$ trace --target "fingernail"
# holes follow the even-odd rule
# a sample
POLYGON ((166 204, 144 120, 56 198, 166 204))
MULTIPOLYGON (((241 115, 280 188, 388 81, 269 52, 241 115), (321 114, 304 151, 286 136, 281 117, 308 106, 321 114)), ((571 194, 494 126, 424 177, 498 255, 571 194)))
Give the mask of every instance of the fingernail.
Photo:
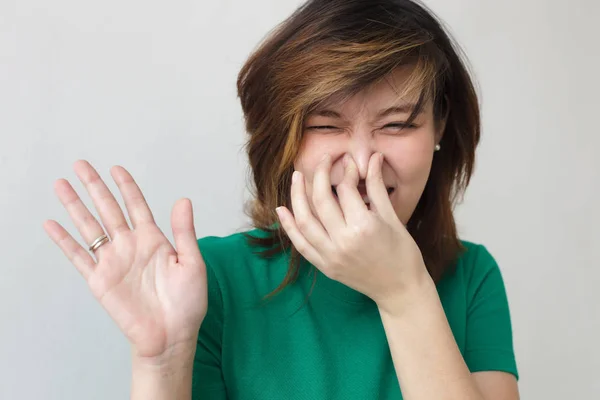
POLYGON ((292 182, 295 183, 298 181, 298 173, 299 175, 298 171, 294 171, 292 175, 292 182))
POLYGON ((343 158, 343 164, 344 168, 348 166, 349 158, 348 154, 345 154, 343 158))
POLYGON ((384 156, 382 152, 379 153, 380 161, 381 162, 384 160, 384 156))
POLYGON ((328 160, 329 158, 329 154, 327 153, 325 153, 321 161, 324 162, 328 160))

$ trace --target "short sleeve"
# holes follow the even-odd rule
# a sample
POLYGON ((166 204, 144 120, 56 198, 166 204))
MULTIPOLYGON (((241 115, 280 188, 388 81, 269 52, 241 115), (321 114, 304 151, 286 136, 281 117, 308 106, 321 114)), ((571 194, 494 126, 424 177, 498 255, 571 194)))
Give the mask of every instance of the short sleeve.
POLYGON ((466 332, 465 361, 471 372, 486 371, 501 371, 510 373, 519 379, 513 345, 512 328, 508 300, 502 275, 496 261, 484 246, 480 245, 470 250, 476 252, 474 259, 467 289, 467 321, 466 332))
POLYGON ((223 302, 220 288, 214 272, 210 266, 209 258, 202 248, 203 257, 205 261, 207 274, 208 298, 208 306, 207 313, 200 328, 197 343, 197 347, 194 362, 192 384, 192 400, 227 400, 227 394, 221 367, 221 354, 223 323, 223 302))

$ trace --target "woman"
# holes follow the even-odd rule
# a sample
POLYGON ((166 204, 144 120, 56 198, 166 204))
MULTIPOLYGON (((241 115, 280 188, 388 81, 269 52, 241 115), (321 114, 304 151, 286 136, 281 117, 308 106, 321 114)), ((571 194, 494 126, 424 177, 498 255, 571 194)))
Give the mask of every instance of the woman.
POLYGON ((481 129, 476 92, 456 47, 430 11, 410 0, 311 0, 300 8, 264 41, 240 70, 238 90, 250 137, 247 147, 255 185, 255 198, 249 210, 255 229, 225 237, 206 237, 196 241, 190 201, 184 199, 175 205, 172 216, 175 249, 159 230, 138 186, 124 168, 114 166, 110 171, 122 194, 133 226, 129 227, 119 205, 91 165, 79 160, 74 169, 91 195, 103 225, 94 219, 66 180, 57 181, 56 192, 97 260, 95 260, 55 221, 47 221, 44 228, 84 276, 90 288, 132 343, 133 369, 132 398, 137 399, 447 399, 518 399, 517 374, 506 293, 498 266, 484 246, 459 240, 452 212, 455 199, 465 190, 472 172, 481 129))

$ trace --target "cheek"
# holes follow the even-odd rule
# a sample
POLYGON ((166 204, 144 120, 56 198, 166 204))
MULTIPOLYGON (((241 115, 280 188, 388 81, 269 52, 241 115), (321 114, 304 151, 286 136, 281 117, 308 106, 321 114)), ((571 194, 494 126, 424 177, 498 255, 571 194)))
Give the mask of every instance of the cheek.
POLYGON ((311 183, 313 178, 314 172, 322 157, 323 153, 323 147, 322 140, 316 140, 315 136, 308 135, 303 138, 300 149, 294 163, 294 169, 302 173, 305 179, 305 186, 308 197, 310 198, 312 194, 312 187, 311 183))
POLYGON ((400 161, 398 169, 400 178, 408 183, 417 183, 423 180, 426 180, 429 174, 432 158, 427 152, 423 154, 412 154, 411 156, 407 157, 400 161))
POLYGON ((417 185, 428 177, 432 161, 433 154, 432 150, 433 144, 423 140, 416 140, 412 141, 407 141, 403 143, 390 144, 385 152, 387 161, 390 165, 398 179, 401 185, 417 185))
POLYGON ((339 152, 340 145, 340 141, 333 136, 328 137, 323 135, 307 135, 303 137, 300 149, 295 161, 294 162, 294 168, 304 174, 307 180, 312 180, 313 173, 325 153, 336 154, 339 152))
POLYGON ((429 176, 433 155, 433 144, 423 140, 410 143, 406 142, 401 146, 391 146, 388 151, 390 155, 388 161, 398 183, 398 189, 392 197, 393 206, 398 216, 405 225, 410 218, 422 194, 429 176))

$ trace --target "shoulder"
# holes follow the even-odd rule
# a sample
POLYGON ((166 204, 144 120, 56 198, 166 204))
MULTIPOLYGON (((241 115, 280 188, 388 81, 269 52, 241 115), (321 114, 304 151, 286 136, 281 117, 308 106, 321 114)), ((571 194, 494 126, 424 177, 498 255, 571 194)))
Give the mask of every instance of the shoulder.
POLYGON ((495 258, 485 245, 468 241, 461 240, 464 250, 457 260, 455 273, 457 278, 461 281, 464 289, 467 303, 470 309, 477 307, 493 307, 497 306, 499 301, 503 304, 508 303, 506 289, 502 273, 498 263, 495 258))
POLYGON ((463 250, 458 256, 455 267, 457 273, 462 274, 464 278, 471 280, 486 275, 494 270, 498 270, 498 264, 495 258, 484 244, 465 240, 461 240, 461 244, 463 245, 463 250))
POLYGON ((464 249, 459 253, 454 265, 448 271, 446 275, 442 280, 444 286, 448 285, 454 287, 459 284, 466 293, 468 299, 472 299, 474 295, 481 294, 482 285, 486 291, 499 289, 504 290, 504 285, 501 272, 498 264, 495 258, 485 245, 467 240, 461 240, 464 249))
POLYGON ((224 269, 238 268, 240 263, 248 264, 259 259, 258 255, 251 247, 246 235, 252 235, 254 236, 263 234, 263 231, 257 230, 250 230, 248 231, 238 232, 224 236, 208 236, 202 237, 197 240, 199 248, 208 270, 218 276, 222 274, 224 269))
POLYGON ((474 265, 491 262, 495 262, 493 257, 487 247, 483 244, 465 240, 460 241, 464 248, 464 251, 460 255, 458 259, 459 263, 474 265))
POLYGON ((259 229, 246 230, 225 236, 208 236, 202 237, 197 240, 200 251, 206 265, 208 283, 213 285, 217 284, 225 300, 227 294, 238 299, 242 296, 247 296, 251 298, 259 297, 268 293, 282 281, 287 271, 287 258, 285 254, 280 254, 268 257, 261 254, 265 249, 250 242, 249 237, 258 238, 267 238, 270 233, 259 229))
POLYGON ((245 232, 238 232, 225 236, 206 236, 198 238, 197 242, 203 257, 211 259, 215 258, 217 259, 222 258, 240 251, 246 250, 247 245, 245 236, 244 235, 245 232))
POLYGON ((198 245, 204 259, 207 264, 213 264, 214 267, 224 264, 230 264, 242 260, 251 262, 261 260, 259 253, 262 249, 252 245, 249 241, 247 237, 262 238, 266 237, 268 233, 259 229, 252 229, 231 234, 224 236, 207 236, 197 239, 198 245))

